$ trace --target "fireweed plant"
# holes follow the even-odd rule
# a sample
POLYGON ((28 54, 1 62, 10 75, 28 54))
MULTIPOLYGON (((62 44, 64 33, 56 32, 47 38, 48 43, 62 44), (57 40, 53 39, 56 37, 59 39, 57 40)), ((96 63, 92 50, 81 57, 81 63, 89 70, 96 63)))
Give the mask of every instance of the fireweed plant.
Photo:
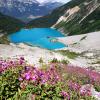
POLYGON ((96 91, 100 92, 100 73, 96 72, 92 70, 79 67, 72 66, 67 64, 67 65, 60 63, 51 63, 46 66, 48 67, 44 69, 41 65, 41 67, 30 66, 26 64, 25 65, 25 61, 23 57, 20 58, 16 60, 0 60, 0 100, 95 100, 94 96, 93 98, 92 96, 90 88, 88 86, 83 89, 81 87, 86 84, 90 84, 92 87, 93 85, 96 90, 96 91))

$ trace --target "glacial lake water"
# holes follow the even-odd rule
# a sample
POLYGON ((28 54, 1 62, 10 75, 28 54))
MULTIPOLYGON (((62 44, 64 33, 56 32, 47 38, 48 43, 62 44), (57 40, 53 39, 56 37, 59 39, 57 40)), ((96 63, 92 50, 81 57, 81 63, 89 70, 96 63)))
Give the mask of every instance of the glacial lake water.
POLYGON ((43 48, 49 49, 52 50, 61 48, 66 47, 64 44, 57 41, 56 40, 57 37, 63 37, 65 36, 58 31, 54 29, 48 28, 34 28, 32 29, 22 29, 18 32, 12 34, 8 36, 9 40, 14 43, 26 43, 33 46, 37 46, 43 48))

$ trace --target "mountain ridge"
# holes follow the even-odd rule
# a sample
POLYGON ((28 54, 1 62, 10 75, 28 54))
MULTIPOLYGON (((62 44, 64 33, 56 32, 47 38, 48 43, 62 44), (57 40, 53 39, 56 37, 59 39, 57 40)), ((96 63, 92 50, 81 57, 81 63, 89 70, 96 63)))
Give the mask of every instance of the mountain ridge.
POLYGON ((28 26, 31 26, 31 24, 34 28, 34 26, 39 27, 50 27, 56 23, 59 17, 63 15, 65 10, 73 7, 77 5, 78 5, 84 1, 85 0, 79 0, 75 1, 77 0, 73 0, 71 1, 66 4, 65 4, 62 6, 53 10, 50 14, 47 15, 42 17, 29 22, 28 26), (79 1, 81 2, 78 2, 79 1), (52 19, 53 19, 53 20, 52 21, 52 19), (49 22, 49 20, 50 20, 50 21, 49 22), (40 24, 40 25, 39 26, 39 24, 40 24))
POLYGON ((68 3, 56 9, 50 14, 46 16, 42 17, 32 21, 27 25, 30 27, 51 27, 55 28, 68 35, 84 34, 90 32, 97 31, 95 30, 99 31, 100 29, 100 1, 98 0, 73 0, 68 3))
POLYGON ((53 2, 48 2, 45 4, 41 3, 36 0, 0 0, 0 12, 1 12, 6 15, 17 18, 26 22, 32 19, 28 17, 31 15, 36 16, 43 16, 47 14, 53 10, 54 9, 62 5, 63 4, 59 2, 51 3, 53 2))

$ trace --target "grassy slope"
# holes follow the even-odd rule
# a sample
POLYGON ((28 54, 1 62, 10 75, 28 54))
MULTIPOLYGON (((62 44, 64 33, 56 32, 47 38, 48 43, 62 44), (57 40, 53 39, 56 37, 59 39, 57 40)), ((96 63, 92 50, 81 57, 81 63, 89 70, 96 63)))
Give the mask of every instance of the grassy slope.
POLYGON ((24 23, 17 19, 4 15, 1 13, 0 14, 0 30, 2 30, 4 32, 11 33, 17 31, 24 26, 24 23))
POLYGON ((76 16, 73 20, 72 20, 68 22, 69 23, 63 22, 59 23, 56 27, 58 29, 62 27, 63 28, 65 33, 69 33, 69 35, 84 34, 85 33, 97 31, 100 31, 100 8, 98 8, 92 13, 84 20, 79 24, 79 21, 76 16))

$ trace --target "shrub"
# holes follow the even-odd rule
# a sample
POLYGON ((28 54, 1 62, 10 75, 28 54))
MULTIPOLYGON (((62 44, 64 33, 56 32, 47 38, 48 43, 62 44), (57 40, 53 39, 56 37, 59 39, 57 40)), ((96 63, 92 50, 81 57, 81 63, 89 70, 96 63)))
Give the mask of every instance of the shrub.
POLYGON ((1 95, 0 99, 3 100, 43 100, 64 100, 82 100, 80 99, 89 100, 95 100, 94 96, 93 98, 92 96, 90 88, 87 87, 89 86, 85 86, 85 88, 81 88, 84 86, 82 85, 88 84, 94 86, 100 93, 100 74, 96 72, 89 69, 79 68, 81 67, 75 67, 70 65, 66 65, 61 63, 55 63, 50 65, 50 67, 44 69, 40 68, 37 68, 33 66, 23 66, 21 62, 20 65, 19 64, 20 60, 22 62, 23 61, 24 63, 24 59, 22 56, 17 62, 13 63, 12 64, 10 60, 11 65, 7 64, 10 62, 6 61, 1 61, 1 64, 0 64, 2 71, 1 69, 0 78, 0 97, 1 95))
POLYGON ((20 83, 18 79, 19 75, 19 70, 21 69, 20 66, 17 70, 17 68, 13 69, 9 69, 4 72, 0 77, 0 87, 1 85, 0 92, 0 97, 1 95, 0 99, 2 100, 5 100, 11 98, 15 95, 18 90, 19 87, 20 89, 20 83))

